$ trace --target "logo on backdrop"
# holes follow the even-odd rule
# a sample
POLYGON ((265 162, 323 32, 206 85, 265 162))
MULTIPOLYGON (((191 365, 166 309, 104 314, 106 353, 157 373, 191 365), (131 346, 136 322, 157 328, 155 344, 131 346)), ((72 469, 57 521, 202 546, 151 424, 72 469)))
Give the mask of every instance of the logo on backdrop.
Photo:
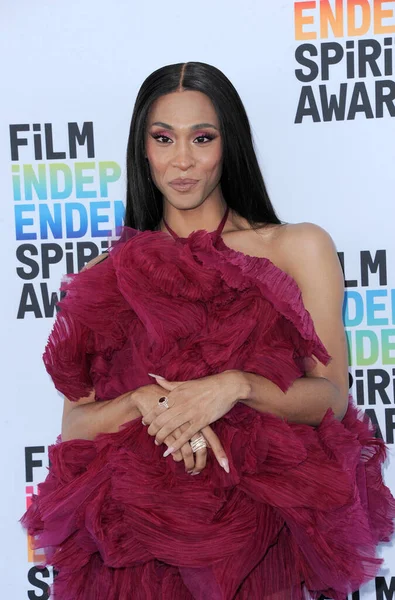
MULTIPOLYGON (((50 596, 50 586, 57 573, 53 567, 43 567, 39 565, 45 562, 45 557, 42 551, 32 549, 32 537, 27 535, 27 561, 29 565, 27 577, 30 588, 28 591, 28 598, 35 599, 48 600, 50 596)), ((38 494, 38 489, 35 481, 43 481, 45 474, 43 471, 48 462, 48 454, 45 446, 35 446, 33 447, 25 447, 25 463, 26 483, 25 487, 26 503, 26 510, 30 506, 33 494, 38 494)))
POLYGON ((358 273, 349 273, 346 259, 343 253, 338 253, 345 275, 344 322, 348 339, 349 352, 350 378, 353 396, 359 406, 363 407, 377 428, 377 434, 390 444, 394 444, 395 424, 395 291, 388 286, 387 265, 387 250, 368 251, 364 250, 360 252, 358 273))
POLYGON ((65 125, 67 136, 67 148, 59 149, 60 143, 55 138, 52 124, 13 124, 9 125, 10 139, 12 188, 13 192, 17 266, 16 272, 22 282, 21 293, 18 305, 17 318, 22 320, 27 314, 37 318, 54 317, 58 293, 49 289, 49 283, 52 267, 63 263, 63 273, 78 272, 86 263, 108 247, 109 236, 123 224, 124 202, 113 197, 113 186, 121 177, 121 167, 114 161, 96 161, 93 122, 84 122, 81 126, 75 122, 70 122, 65 125))
POLYGON ((294 16, 295 38, 299 44, 296 48, 295 55, 296 64, 295 75, 301 87, 294 123, 353 120, 357 117, 369 119, 395 116, 395 83, 394 79, 395 11, 392 1, 385 0, 306 0, 294 2, 294 16))

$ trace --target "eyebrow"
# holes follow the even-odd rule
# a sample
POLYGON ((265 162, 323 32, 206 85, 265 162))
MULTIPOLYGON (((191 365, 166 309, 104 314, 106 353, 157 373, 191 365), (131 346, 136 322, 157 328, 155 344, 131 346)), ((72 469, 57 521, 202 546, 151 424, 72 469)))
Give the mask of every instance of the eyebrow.
MULTIPOLYGON (((210 123, 199 123, 199 124, 192 125, 190 129, 192 130, 196 130, 202 128, 212 128, 217 130, 219 129, 212 124, 210 123)), ((153 126, 155 125, 163 127, 170 130, 174 130, 174 128, 170 125, 163 122, 155 122, 151 124, 153 126)))

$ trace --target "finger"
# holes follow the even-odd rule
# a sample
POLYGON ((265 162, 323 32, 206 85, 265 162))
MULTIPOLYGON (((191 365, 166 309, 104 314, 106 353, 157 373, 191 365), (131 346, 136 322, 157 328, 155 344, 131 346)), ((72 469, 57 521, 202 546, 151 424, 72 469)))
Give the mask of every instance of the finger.
MULTIPOLYGON (((193 472, 195 468, 195 457, 190 444, 188 440, 188 442, 182 446, 181 451, 184 461, 185 466, 185 470, 189 473, 193 472)), ((175 437, 179 437, 182 433, 188 429, 189 423, 183 425, 179 428, 177 428, 177 433, 175 437)))
MULTIPOLYGON (((148 430, 149 435, 155 436, 158 431, 164 426, 173 418, 180 414, 180 409, 174 406, 169 404, 169 408, 161 407, 155 407, 151 412, 156 415, 151 420, 150 426, 148 430), (156 410, 159 408, 161 410, 156 410)), ((175 425, 174 429, 180 425, 175 425)))
MULTIPOLYGON (((185 470, 189 471, 194 469, 194 458, 192 450, 189 443, 183 446, 180 450, 172 454, 173 458, 176 456, 175 461, 178 462, 184 461, 185 465, 185 470)), ((171 435, 166 438, 165 442, 168 446, 172 446, 176 440, 182 433, 181 429, 177 428, 175 431, 175 435, 171 435)))
MULTIPOLYGON (((171 455, 175 462, 180 462, 183 460, 183 456, 180 450, 176 452, 171 455)), ((176 438, 172 435, 167 438, 166 437, 165 443, 166 443, 168 447, 174 445, 176 438)))
MULTIPOLYGON (((206 466, 207 456, 207 448, 202 448, 198 450, 197 450, 195 454, 195 468, 194 473, 197 474, 201 472, 206 466)), ((193 435, 192 440, 196 438, 198 436, 194 436, 193 435)))
POLYGON ((188 442, 182 446, 180 451, 182 455, 184 462, 185 466, 185 470, 189 473, 194 472, 195 468, 195 457, 189 442, 188 442))
POLYGON ((157 403, 153 408, 144 415, 143 420, 143 421, 145 425, 149 425, 159 416, 165 411, 168 410, 161 402, 161 404, 157 403))
MULTIPOLYGON (((229 466, 229 462, 223 447, 218 437, 209 425, 201 429, 201 431, 205 438, 208 442, 217 460, 223 469, 228 473, 230 472, 229 466)), ((176 445, 178 440, 176 440, 175 447, 176 445)))
MULTIPOLYGON (((155 437, 158 444, 161 444, 166 437, 171 434, 175 435, 174 434, 175 429, 191 421, 192 423, 189 413, 181 413, 174 415, 173 411, 173 416, 168 419, 163 426, 157 429, 156 433, 152 433, 155 437)), ((148 432, 150 435, 150 430, 155 432, 156 426, 156 422, 160 419, 156 419, 150 426, 148 432)), ((170 413, 170 409, 166 412, 170 413)))
POLYGON ((193 435, 197 433, 200 429, 200 424, 192 423, 180 437, 174 442, 173 446, 168 448, 165 452, 163 456, 167 456, 175 451, 177 451, 186 443, 191 439, 193 435))

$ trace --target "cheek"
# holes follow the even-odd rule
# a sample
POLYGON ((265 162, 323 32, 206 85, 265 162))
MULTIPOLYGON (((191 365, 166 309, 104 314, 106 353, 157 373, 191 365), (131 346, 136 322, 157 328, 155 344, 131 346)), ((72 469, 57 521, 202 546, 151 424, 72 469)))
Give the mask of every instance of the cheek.
POLYGON ((156 173, 158 175, 166 169, 166 163, 164 153, 158 152, 154 145, 148 141, 146 147, 146 152, 152 174, 156 173))
POLYGON ((202 165, 205 170, 209 176, 213 177, 217 177, 222 170, 222 154, 219 150, 214 152, 206 155, 202 161, 202 165))

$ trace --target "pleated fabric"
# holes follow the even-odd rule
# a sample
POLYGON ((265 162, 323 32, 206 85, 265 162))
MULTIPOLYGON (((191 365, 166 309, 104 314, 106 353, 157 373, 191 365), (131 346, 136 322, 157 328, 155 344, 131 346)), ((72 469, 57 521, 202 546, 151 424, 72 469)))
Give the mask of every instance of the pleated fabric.
MULTIPOLYGON (((51 590, 55 600, 293 600, 318 599, 321 594, 340 600, 375 576, 382 562, 376 554, 378 542, 389 541, 394 531, 395 502, 381 475, 387 449, 365 414, 356 407, 350 395, 347 413, 340 423, 329 408, 318 427, 292 423, 267 413, 260 413, 241 403, 212 425, 230 459, 230 474, 226 474, 209 452, 208 465, 197 478, 185 473, 183 465, 163 456, 163 448, 155 446, 139 418, 126 423, 115 433, 98 435, 93 441, 57 439, 49 449, 51 468, 20 522, 34 538, 34 548, 45 550, 45 563, 59 571, 51 590)), ((66 276, 61 287, 65 293, 44 353, 44 363, 57 389, 73 401, 95 389, 96 401, 108 400, 152 382, 148 372, 158 373, 171 381, 195 379, 233 369, 255 373, 274 381, 284 392, 318 360, 325 364, 331 359, 316 333, 296 282, 268 259, 252 257, 228 248, 220 237, 201 229, 176 240, 163 231, 139 231, 127 227, 104 261, 76 275, 66 276)))

